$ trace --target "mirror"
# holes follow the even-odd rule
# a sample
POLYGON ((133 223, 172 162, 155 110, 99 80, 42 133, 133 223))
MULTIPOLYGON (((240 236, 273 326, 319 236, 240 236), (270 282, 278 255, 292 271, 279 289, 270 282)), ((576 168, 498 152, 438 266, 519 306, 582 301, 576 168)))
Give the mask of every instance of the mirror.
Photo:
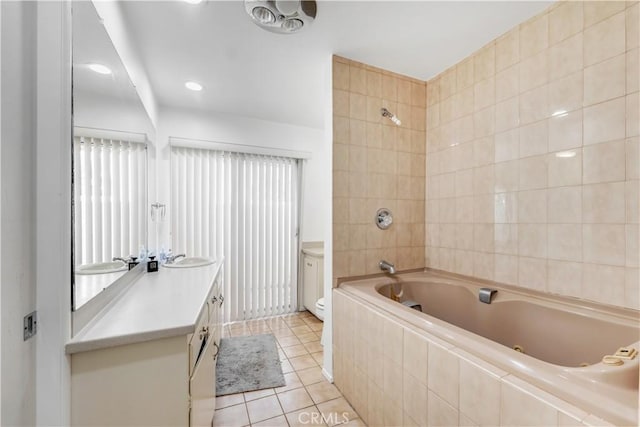
POLYGON ((141 250, 147 247, 147 160, 147 146, 154 136, 154 129, 122 62, 94 7, 93 2, 72 2, 73 102, 73 198, 72 217, 74 233, 72 255, 74 272, 72 286, 72 310, 78 309, 128 272, 130 256, 139 257, 141 250))

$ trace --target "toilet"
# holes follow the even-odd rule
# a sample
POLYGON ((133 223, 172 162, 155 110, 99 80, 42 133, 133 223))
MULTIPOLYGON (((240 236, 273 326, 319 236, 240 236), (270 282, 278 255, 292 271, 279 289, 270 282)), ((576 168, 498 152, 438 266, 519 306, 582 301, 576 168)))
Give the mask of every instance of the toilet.
POLYGON ((315 313, 316 316, 319 320, 324 321, 324 299, 323 297, 319 299, 318 299, 315 305, 316 312, 315 313))

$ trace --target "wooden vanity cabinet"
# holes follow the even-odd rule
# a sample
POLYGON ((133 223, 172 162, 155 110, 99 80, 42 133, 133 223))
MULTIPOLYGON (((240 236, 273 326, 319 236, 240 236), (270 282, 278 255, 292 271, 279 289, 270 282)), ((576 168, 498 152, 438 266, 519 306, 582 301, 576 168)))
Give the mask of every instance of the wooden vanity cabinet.
POLYGON ((220 290, 219 279, 216 279, 201 310, 194 330, 187 334, 75 353, 71 354, 71 424, 75 426, 211 426, 215 404, 215 369, 222 329, 220 312, 223 299, 220 290))

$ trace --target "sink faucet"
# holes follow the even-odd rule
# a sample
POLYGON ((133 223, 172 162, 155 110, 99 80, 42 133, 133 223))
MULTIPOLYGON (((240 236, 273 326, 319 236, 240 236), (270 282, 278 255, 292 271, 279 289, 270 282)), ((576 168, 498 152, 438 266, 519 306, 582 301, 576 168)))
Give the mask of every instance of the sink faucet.
POLYGON ((176 261, 176 259, 180 258, 181 257, 186 257, 186 254, 176 254, 178 255, 174 255, 167 257, 166 263, 170 264, 176 261))
POLYGON ((126 264, 130 261, 130 257, 129 259, 127 259, 120 257, 114 257, 113 256, 112 261, 121 261, 126 264))
POLYGON ((379 266, 382 271, 386 271, 390 274, 395 274, 396 272, 394 264, 384 260, 379 261, 379 266))

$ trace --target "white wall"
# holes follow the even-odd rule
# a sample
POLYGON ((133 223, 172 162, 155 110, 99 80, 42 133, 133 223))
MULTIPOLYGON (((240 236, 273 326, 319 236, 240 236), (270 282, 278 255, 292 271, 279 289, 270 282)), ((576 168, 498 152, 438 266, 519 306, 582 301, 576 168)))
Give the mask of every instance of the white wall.
POLYGON ((0 169, 2 185, 1 250, 3 257, 1 276, 1 351, 2 425, 36 425, 36 339, 23 341, 22 330, 22 316, 36 309, 35 238, 35 189, 36 111, 35 100, 36 4, 29 2, 1 2, 1 9, 1 115, 1 164, 0 169))
POLYGON ((37 306, 39 318, 38 331, 36 337, 36 425, 47 426, 68 425, 70 416, 70 363, 64 348, 70 337, 71 315, 70 311, 71 255, 71 149, 71 2, 34 2, 37 7, 37 65, 37 91, 36 95, 37 121, 37 145, 35 169, 29 172, 36 176, 36 258, 30 260, 30 268, 36 271, 37 295, 37 306))
MULTIPOLYGON (((311 159, 305 160, 302 217, 302 241, 324 241, 325 216, 330 214, 330 176, 327 172, 328 155, 325 146, 323 130, 255 119, 222 113, 205 113, 193 111, 161 109, 159 116, 156 143, 157 152, 156 165, 156 177, 157 199, 160 203, 165 203, 169 207, 166 221, 160 225, 158 230, 159 238, 157 246, 170 247, 170 160, 169 137, 174 137, 236 144, 257 145, 264 147, 311 152, 311 159)), ((153 239, 150 235, 150 246, 153 239)))

